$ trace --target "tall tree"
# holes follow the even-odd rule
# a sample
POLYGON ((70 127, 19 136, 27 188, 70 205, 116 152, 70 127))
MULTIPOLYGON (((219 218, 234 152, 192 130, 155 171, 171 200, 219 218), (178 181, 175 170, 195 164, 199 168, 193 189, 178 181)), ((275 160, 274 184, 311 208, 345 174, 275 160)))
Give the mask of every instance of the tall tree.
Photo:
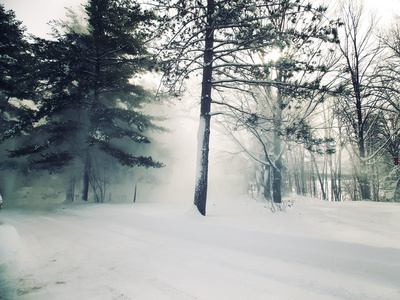
MULTIPOLYGON (((256 1, 252 0, 232 1, 213 0, 201 1, 160 1, 160 7, 169 9, 170 17, 167 17, 171 37, 167 42, 164 49, 165 73, 166 84, 171 88, 172 92, 181 92, 182 83, 191 73, 202 72, 202 87, 198 153, 198 168, 195 191, 194 202, 201 214, 206 215, 207 183, 211 110, 211 103, 216 103, 218 96, 214 91, 235 90, 243 90, 241 84, 251 84, 279 85, 280 83, 274 80, 257 79, 249 81, 248 77, 242 76, 254 69, 254 64, 242 60, 251 51, 269 51, 283 41, 285 35, 307 35, 311 32, 281 32, 277 26, 270 20, 276 15, 284 15, 287 11, 281 7, 291 8, 288 18, 295 18, 298 11, 315 11, 312 6, 302 1, 279 0, 273 1, 256 1)), ((321 28, 316 29, 315 35, 329 36, 321 28)))
POLYGON ((399 120, 400 108, 399 77, 400 79, 400 25, 399 18, 396 18, 394 22, 388 30, 381 35, 381 39, 384 50, 385 60, 380 66, 377 76, 379 80, 375 87, 375 94, 382 99, 378 112, 376 126, 378 130, 374 140, 378 139, 377 144, 374 150, 380 154, 379 157, 384 157, 380 161, 383 168, 382 181, 382 186, 385 192, 385 198, 397 201, 400 199, 400 138, 400 124, 399 120))
MULTIPOLYGON (((304 142, 311 148, 310 133, 306 126, 307 120, 318 105, 323 102, 332 82, 325 80, 326 75, 335 61, 330 54, 327 42, 337 42, 336 30, 323 15, 327 8, 319 7, 315 9, 311 7, 298 8, 283 1, 268 11, 270 16, 269 20, 280 34, 276 38, 273 56, 265 49, 254 49, 248 52, 246 56, 236 58, 238 65, 236 73, 231 74, 231 79, 241 83, 241 89, 246 91, 247 96, 241 95, 234 104, 231 100, 218 103, 231 109, 230 116, 234 115, 237 120, 234 124, 237 132, 238 123, 250 133, 260 145, 263 156, 260 160, 272 174, 272 197, 275 203, 282 203, 282 172, 284 168, 283 158, 286 147, 285 142, 295 139, 297 143, 304 142)), ((232 99, 229 94, 226 99, 232 99)))
MULTIPOLYGON (((151 12, 141 10, 140 6, 133 0, 90 0, 85 7, 87 18, 87 30, 77 29, 66 24, 59 30, 55 30, 57 41, 38 40, 36 44, 36 53, 42 60, 39 75, 45 84, 42 93, 43 99, 38 107, 37 120, 33 136, 33 142, 12 152, 13 156, 29 155, 35 166, 57 172, 68 165, 78 163, 83 165, 83 176, 82 199, 88 200, 89 184, 95 189, 98 180, 95 176, 99 161, 94 158, 105 155, 125 166, 162 167, 161 163, 154 161, 151 157, 141 156, 135 144, 147 144, 151 142, 145 134, 148 129, 160 129, 153 124, 154 120, 141 112, 142 105, 151 100, 151 94, 142 87, 133 83, 132 78, 139 73, 148 71, 152 64, 151 55, 145 50, 150 26, 154 16, 151 12)), ((103 201, 97 197, 96 201, 103 201)))
POLYGON ((6 196, 12 193, 17 176, 9 171, 22 166, 8 159, 6 150, 9 146, 13 146, 17 142, 15 138, 20 136, 32 127, 31 119, 34 113, 33 105, 35 100, 35 90, 37 82, 34 72, 35 68, 35 60, 32 55, 30 45, 25 34, 25 29, 12 10, 6 11, 4 5, 0 4, 0 148, 0 171, 7 170, 1 174, 8 174, 0 179, 0 189, 6 196))
POLYGON ((376 93, 381 97, 384 102, 382 106, 383 112, 388 118, 386 134, 390 140, 387 148, 395 165, 397 165, 400 157, 400 149, 398 141, 400 139, 398 129, 400 128, 399 119, 398 121, 400 110, 400 88, 399 84, 400 72, 400 20, 398 17, 395 22, 389 30, 381 38, 383 46, 385 49, 385 53, 387 57, 384 64, 382 64, 379 70, 379 77, 380 81, 376 88, 376 93))
POLYGON ((375 24, 372 18, 363 22, 366 17, 364 9, 360 1, 347 1, 342 3, 341 12, 344 25, 341 32, 339 48, 344 61, 343 66, 342 82, 341 84, 343 91, 340 101, 342 106, 341 111, 346 120, 347 128, 348 133, 355 145, 354 149, 358 158, 358 163, 355 171, 361 194, 363 200, 371 199, 371 190, 368 175, 367 165, 368 155, 367 141, 370 136, 367 133, 372 134, 369 127, 372 123, 369 118, 377 108, 377 102, 378 98, 373 91, 377 78, 376 73, 380 49, 374 40, 374 28, 375 24))
POLYGON ((30 126, 30 119, 33 112, 31 107, 25 105, 20 101, 25 99, 34 100, 34 92, 37 82, 32 70, 35 70, 35 61, 32 56, 30 46, 25 37, 25 29, 20 21, 17 20, 14 11, 5 11, 4 6, 0 4, 0 100, 0 142, 19 135, 21 131, 30 126))

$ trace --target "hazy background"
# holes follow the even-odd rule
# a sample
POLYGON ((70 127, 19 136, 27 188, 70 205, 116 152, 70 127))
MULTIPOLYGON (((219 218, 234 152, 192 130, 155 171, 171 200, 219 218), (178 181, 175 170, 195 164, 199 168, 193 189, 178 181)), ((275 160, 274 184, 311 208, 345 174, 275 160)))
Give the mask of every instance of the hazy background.
MULTIPOLYGON (((151 153, 155 159, 164 162, 166 167, 162 169, 152 169, 148 170, 135 168, 133 178, 112 187, 114 193, 126 194, 126 201, 131 201, 137 181, 137 201, 170 200, 192 201, 194 188, 197 148, 197 137, 200 91, 200 82, 193 81, 188 88, 189 92, 179 101, 173 101, 168 104, 153 105, 147 108, 149 114, 157 116, 166 116, 168 120, 161 123, 170 131, 166 133, 156 133, 153 137, 156 142, 155 153, 151 153)), ((212 126, 210 149, 209 184, 209 198, 211 202, 215 199, 226 199, 246 193, 246 171, 249 166, 242 154, 234 155, 238 150, 234 143, 224 134, 223 129, 214 122, 212 126)), ((27 32, 48 39, 51 29, 47 22, 56 19, 65 19, 66 7, 78 12, 81 8, 82 0, 58 0, 54 1, 42 0, 2 0, 6 10, 11 9, 15 11, 17 20, 22 20, 27 32)), ((400 0, 364 0, 365 5, 379 16, 382 25, 389 21, 395 11, 399 11, 400 0)), ((148 87, 155 88, 158 83, 158 76, 153 75, 143 78, 141 84, 148 87)), ((45 179, 48 186, 50 181, 45 179)))

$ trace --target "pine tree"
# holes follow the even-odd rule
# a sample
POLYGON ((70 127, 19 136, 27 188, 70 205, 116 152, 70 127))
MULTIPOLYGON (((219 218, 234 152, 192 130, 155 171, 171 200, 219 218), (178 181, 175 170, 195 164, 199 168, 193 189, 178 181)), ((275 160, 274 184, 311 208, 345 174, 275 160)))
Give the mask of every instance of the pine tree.
MULTIPOLYGON (((201 214, 206 215, 207 182, 211 110, 212 103, 218 103, 218 97, 215 91, 220 93, 228 90, 246 92, 248 85, 258 85, 283 86, 282 82, 253 78, 249 79, 248 74, 258 67, 264 67, 261 62, 255 66, 254 61, 247 61, 248 54, 259 51, 267 53, 274 47, 279 47, 279 43, 285 43, 285 36, 308 35, 312 32, 281 32, 277 26, 271 20, 276 16, 295 20, 298 10, 313 10, 312 6, 298 1, 279 0, 273 1, 242 0, 238 1, 221 1, 217 0, 197 1, 177 1, 160 1, 160 9, 165 8, 169 9, 170 17, 166 17, 170 38, 165 45, 164 52, 164 59, 165 83, 173 94, 179 94, 184 86, 183 82, 193 73, 202 73, 202 84, 200 116, 198 156, 198 168, 195 191, 194 202, 201 214), (285 15, 286 8, 290 9, 289 15, 285 15)), ((334 32, 325 33, 324 28, 315 28, 321 31, 311 33, 329 39, 334 38, 334 32)))
POLYGON ((152 65, 151 55, 146 51, 146 40, 150 23, 154 17, 152 13, 142 10, 138 4, 130 0, 91 0, 85 7, 87 18, 87 30, 78 30, 74 27, 64 26, 55 30, 57 41, 37 40, 35 47, 36 53, 42 60, 38 73, 44 83, 42 94, 43 99, 38 107, 35 135, 30 135, 33 142, 12 152, 12 156, 29 155, 35 167, 57 172, 69 165, 79 163, 83 164, 83 183, 82 200, 88 200, 89 185, 96 188, 96 170, 99 166, 99 157, 110 157, 124 166, 162 167, 162 164, 147 156, 135 155, 135 144, 147 144, 151 141, 146 135, 146 131, 160 128, 155 125, 153 118, 140 112, 143 104, 151 100, 152 95, 142 87, 131 82, 136 74, 149 70, 152 65))
POLYGON ((17 20, 14 11, 5 11, 4 6, 0 4, 0 101, 0 142, 1 142, 19 135, 22 130, 26 130, 31 124, 32 108, 28 106, 24 105, 19 101, 25 99, 34 100, 34 93, 36 82, 33 72, 35 63, 30 51, 30 46, 25 37, 25 30, 21 22, 17 20))

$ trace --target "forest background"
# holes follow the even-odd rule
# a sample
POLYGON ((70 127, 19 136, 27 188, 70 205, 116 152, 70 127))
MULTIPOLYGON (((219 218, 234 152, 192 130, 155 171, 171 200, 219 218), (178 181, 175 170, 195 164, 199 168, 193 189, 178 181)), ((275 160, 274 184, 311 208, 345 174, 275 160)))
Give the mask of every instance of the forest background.
MULTIPOLYGON (((199 6, 197 2, 186 2, 205 16, 204 22, 180 38, 170 39, 173 30, 149 11, 140 10, 132 1, 90 1, 86 7, 89 23, 86 28, 82 8, 68 10, 70 16, 62 22, 53 23, 53 37, 30 38, 20 25, 8 28, 19 32, 7 47, 3 43, 2 62, 1 118, 2 132, 1 192, 9 205, 23 203, 22 199, 45 198, 71 201, 80 198, 95 202, 144 200, 166 192, 185 198, 199 186, 195 168, 202 170, 204 162, 195 164, 196 143, 201 144, 196 138, 199 104, 203 99, 205 61, 198 63, 206 52, 206 35, 200 38, 193 52, 185 41, 201 34, 212 25, 228 38, 222 42, 216 35, 213 52, 224 49, 224 57, 219 63, 214 56, 213 106, 211 126, 210 189, 216 195, 245 193, 260 201, 266 201, 281 208, 282 199, 294 193, 335 201, 351 200, 400 201, 399 148, 399 118, 400 107, 397 83, 399 74, 399 28, 396 16, 380 18, 371 16, 369 3, 363 7, 345 2, 326 10, 302 1, 271 1, 263 26, 279 28, 285 33, 268 36, 273 42, 264 43, 267 36, 248 31, 258 42, 251 45, 233 44, 228 33, 236 38, 246 22, 256 22, 247 14, 240 14, 235 4, 220 5, 219 13, 231 12, 230 19, 237 23, 215 25, 206 21, 211 2, 218 7, 219 1, 209 1, 199 6), (107 2, 108 25, 113 25, 111 6, 136 16, 115 40, 104 34, 96 45, 96 14, 89 8, 107 2), (92 59, 96 51, 86 53, 81 61, 75 59, 82 49, 99 49, 111 55, 108 62, 103 61, 104 79, 100 87, 97 75, 81 76, 88 70, 97 69, 92 59), (84 125, 80 131, 73 131, 68 124, 76 124, 83 119, 96 121, 84 125), (192 69, 183 63, 188 57, 199 65, 192 69), (121 49, 119 42, 136 46, 131 49, 121 49), (188 48, 187 57, 173 55, 188 48), (78 49, 70 47, 78 42, 85 47, 78 49), (296 34, 310 29, 307 37, 296 34), (94 99, 89 105, 81 99, 94 99), (117 68, 108 68, 111 60, 117 68), (102 103, 104 109, 99 109, 96 103, 102 103), (190 56, 197 50, 201 55, 190 56), (227 68, 221 71, 222 61, 227 68)), ((186 9, 179 0, 164 13, 178 27, 196 21, 181 13, 170 13, 186 9)), ((5 2, 3 14, 10 16, 11 3, 5 2)), ((19 17, 18 13, 3 26, 15 24, 19 17)), ((247 8, 258 1, 244 1, 247 8)), ((4 30, 2 40, 7 40, 9 32, 4 30)), ((28 17, 23 17, 29 33, 28 17)))

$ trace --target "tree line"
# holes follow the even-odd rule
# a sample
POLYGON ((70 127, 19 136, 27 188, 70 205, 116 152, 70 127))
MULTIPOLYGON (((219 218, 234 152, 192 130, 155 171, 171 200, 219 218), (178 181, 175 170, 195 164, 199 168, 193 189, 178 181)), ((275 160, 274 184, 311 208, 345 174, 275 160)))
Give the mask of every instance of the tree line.
POLYGON ((143 106, 166 96, 176 99, 185 92, 185 85, 198 75, 201 79, 200 118, 198 141, 198 157, 194 202, 202 215, 206 214, 210 133, 213 126, 220 126, 236 145, 237 152, 246 157, 248 192, 258 199, 280 206, 284 195, 293 192, 335 201, 350 200, 400 201, 399 138, 399 91, 398 87, 400 54, 398 22, 388 30, 378 33, 374 19, 369 17, 359 2, 343 1, 334 9, 300 0, 255 0, 151 1, 142 6, 132 0, 90 0, 84 6, 86 18, 82 25, 75 13, 70 11, 70 20, 53 24, 53 38, 48 40, 24 35, 24 29, 12 11, 7 11, 1 6, 1 42, 0 141, 8 156, 2 163, 2 169, 29 168, 57 173, 70 172, 72 189, 75 177, 82 181, 82 199, 87 200, 90 188, 99 203, 104 200, 108 183, 104 175, 107 169, 139 166, 161 168, 163 164, 146 154, 151 147, 149 133, 153 130, 162 131, 155 118, 144 113, 143 106), (134 83, 133 77, 154 71, 161 75, 160 89, 156 94, 134 83))

